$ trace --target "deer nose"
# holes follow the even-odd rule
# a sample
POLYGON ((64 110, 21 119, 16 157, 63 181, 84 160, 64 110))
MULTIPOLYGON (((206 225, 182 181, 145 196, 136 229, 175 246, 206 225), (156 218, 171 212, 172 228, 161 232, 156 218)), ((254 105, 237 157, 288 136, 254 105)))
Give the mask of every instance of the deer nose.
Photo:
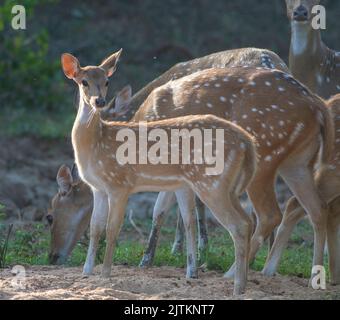
POLYGON ((104 99, 100 97, 96 99, 95 102, 97 107, 102 108, 104 107, 106 103, 105 99, 104 99))
POLYGON ((295 9, 293 13, 294 19, 296 21, 306 21, 308 18, 308 11, 306 7, 302 5, 301 5, 295 9))

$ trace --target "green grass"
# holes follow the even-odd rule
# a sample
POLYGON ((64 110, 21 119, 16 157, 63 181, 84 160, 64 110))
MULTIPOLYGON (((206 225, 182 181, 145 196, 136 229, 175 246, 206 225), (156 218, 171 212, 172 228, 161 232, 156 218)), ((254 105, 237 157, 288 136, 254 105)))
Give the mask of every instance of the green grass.
MULTIPOLYGON (((27 229, 14 231, 9 243, 6 259, 7 266, 18 264, 25 265, 48 265, 49 237, 49 231, 43 224, 37 224, 27 229)), ((307 278, 310 276, 310 272, 312 261, 312 242, 304 240, 307 234, 308 238, 313 233, 307 222, 303 222, 298 225, 286 250, 279 268, 279 273, 285 275, 292 275, 307 278)), ((232 265, 234 259, 234 253, 233 244, 229 234, 220 228, 214 228, 214 230, 210 230, 210 248, 208 258, 208 270, 225 271, 232 265)), ((145 246, 139 240, 131 240, 132 235, 135 233, 130 225, 126 223, 123 229, 122 236, 117 246, 114 257, 114 263, 119 265, 138 266, 143 255, 145 246)), ((171 242, 174 237, 174 228, 167 226, 163 228, 161 241, 156 253, 154 264, 156 266, 168 266, 184 268, 186 264, 185 255, 179 255, 173 256, 171 253, 171 242)), ((87 241, 77 244, 67 264, 69 266, 80 266, 85 262, 87 247, 87 241)), ((265 244, 258 254, 256 260, 250 268, 259 271, 263 268, 267 253, 267 247, 265 244)), ((105 241, 101 240, 97 260, 98 264, 103 260, 105 245, 105 241)), ((146 234, 149 229, 149 224, 144 222, 138 222, 138 224, 146 234)))

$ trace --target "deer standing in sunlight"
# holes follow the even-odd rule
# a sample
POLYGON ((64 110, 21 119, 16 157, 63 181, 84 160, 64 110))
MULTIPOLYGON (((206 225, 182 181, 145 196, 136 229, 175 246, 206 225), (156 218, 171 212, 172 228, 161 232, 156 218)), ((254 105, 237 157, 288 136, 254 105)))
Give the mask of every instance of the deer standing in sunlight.
MULTIPOLYGON (((307 85, 312 90, 325 98, 335 95, 340 91, 340 53, 330 49, 322 42, 320 29, 313 29, 312 22, 315 14, 313 14, 313 7, 319 4, 320 0, 307 0, 303 1, 293 0, 286 0, 287 8, 287 14, 291 24, 292 33, 289 60, 290 68, 294 76, 307 85)), ((339 228, 338 202, 337 197, 340 195, 337 190, 340 181, 336 173, 339 168, 338 163, 339 152, 338 151, 338 143, 340 140, 338 134, 340 126, 339 119, 339 97, 338 95, 326 102, 333 113, 335 122, 336 140, 335 146, 333 154, 328 163, 318 169, 315 179, 321 196, 331 207, 328 225, 328 249, 330 264, 331 282, 335 284, 340 283, 340 249, 338 232, 339 228)), ((275 274, 283 251, 286 245, 295 225, 305 214, 296 199, 292 198, 288 203, 285 211, 283 220, 263 271, 265 275, 270 276, 275 274)))
MULTIPOLYGON (((47 219, 51 227, 51 242, 50 263, 64 263, 74 246, 86 229, 89 223, 93 204, 91 189, 79 179, 74 166, 71 170, 64 166, 59 171, 57 177, 59 191, 53 198, 47 219)), ((178 63, 138 92, 131 99, 130 106, 127 113, 115 119, 112 114, 115 108, 110 108, 103 110, 102 114, 105 119, 125 120, 130 119, 153 90, 171 80, 178 79, 195 72, 211 68, 225 68, 233 66, 251 66, 278 69, 288 73, 288 68, 283 61, 273 52, 265 49, 249 48, 238 49, 223 51, 189 61, 178 63)), ((166 192, 160 193, 153 212, 154 219, 146 253, 140 266, 151 266, 156 248, 156 242, 161 224, 161 219, 176 201, 175 194, 166 192)), ((208 240, 206 225, 206 220, 204 204, 196 197, 196 207, 199 225, 199 250, 202 263, 206 255, 208 240)), ((172 250, 174 254, 182 251, 183 241, 183 223, 179 214, 175 241, 172 250)), ((167 113, 168 117, 172 115, 167 113)))
MULTIPOLYGON (((327 231, 327 239, 329 259, 329 265, 332 284, 340 284, 340 194, 340 130, 336 130, 335 145, 331 158, 318 169, 315 176, 316 185, 321 196, 329 205, 329 213, 327 231)), ((268 276, 274 275, 277 269, 282 253, 295 226, 305 215, 305 211, 299 204, 296 198, 291 198, 288 203, 284 214, 282 223, 279 228, 271 251, 264 268, 263 273, 268 276)), ((332 111, 336 128, 340 128, 340 95, 336 95, 327 102, 328 106, 332 111)))
MULTIPOLYGON (((322 149, 322 163, 327 162, 332 152, 334 137, 334 130, 332 118, 322 99, 312 93, 304 86, 285 72, 269 69, 236 67, 227 69, 209 69, 168 83, 153 91, 135 115, 134 121, 144 120, 151 121, 171 116, 176 117, 191 114, 213 114, 234 122, 256 137, 258 143, 259 163, 256 175, 247 190, 257 216, 257 226, 251 242, 250 261, 252 261, 261 245, 281 222, 282 215, 278 205, 274 189, 276 175, 281 176, 309 214, 314 230, 314 256, 313 265, 322 265, 326 233, 327 206, 319 196, 314 183, 312 164, 316 163, 319 150, 322 149), (184 100, 190 107, 183 107, 184 100)), ((227 278, 234 275, 234 266, 226 273, 227 278)))
MULTIPOLYGON (((196 143, 192 143, 189 136, 190 155, 204 152, 215 144, 222 144, 215 152, 216 159, 222 158, 221 172, 211 175, 207 173, 209 162, 205 157, 200 166, 193 163, 190 156, 188 162, 183 160, 187 159, 179 145, 175 143, 175 151, 182 160, 180 164, 167 164, 148 162, 140 158, 137 164, 132 163, 122 164, 118 157, 119 149, 127 131, 135 137, 134 143, 139 158, 144 148, 150 149, 150 142, 162 136, 159 132, 144 144, 140 139, 144 137, 139 122, 105 122, 100 117, 100 111, 104 106, 108 80, 114 71, 121 52, 116 52, 97 67, 91 66, 82 68, 76 58, 69 54, 63 54, 61 60, 64 73, 69 79, 73 79, 79 86, 80 98, 78 113, 72 131, 72 141, 77 165, 80 177, 91 187, 95 199, 90 228, 90 241, 87 258, 84 267, 84 275, 90 275, 93 271, 98 243, 102 231, 106 226, 106 249, 101 276, 110 277, 114 246, 123 221, 128 196, 132 193, 150 191, 175 191, 186 231, 187 247, 187 277, 197 277, 195 223, 193 216, 194 193, 207 205, 218 220, 231 233, 235 247, 235 262, 236 266, 234 286, 234 294, 240 294, 244 292, 246 284, 248 264, 249 246, 252 229, 252 220, 243 210, 238 198, 244 191, 254 176, 256 169, 256 153, 253 138, 244 130, 228 121, 209 115, 189 116, 151 122, 142 122, 147 135, 156 130, 163 130, 169 137, 175 131, 194 129, 199 132, 203 130, 222 130, 222 135, 204 143, 201 149, 197 149, 196 143)), ((127 87, 115 98, 115 111, 117 115, 125 113, 131 99, 131 90, 127 87)), ((182 108, 190 107, 191 101, 182 98, 181 93, 167 96, 169 108, 174 102, 180 102, 182 108)), ((200 90, 202 97, 214 103, 219 102, 222 107, 223 103, 218 97, 211 97, 209 90, 200 90)), ((210 75, 222 83, 226 73, 216 74, 214 72, 210 75)), ((171 160, 175 154, 171 147, 171 160)), ((169 149, 165 153, 169 158, 169 149)), ((162 146, 158 146, 161 153, 162 146)))
POLYGON ((286 0, 287 8, 287 14, 291 24, 291 39, 289 59, 289 67, 294 77, 306 85, 314 92, 322 97, 327 99, 333 95, 340 92, 340 53, 330 49, 322 41, 320 29, 314 29, 312 25, 312 20, 315 15, 312 11, 313 7, 319 4, 321 0, 286 0))

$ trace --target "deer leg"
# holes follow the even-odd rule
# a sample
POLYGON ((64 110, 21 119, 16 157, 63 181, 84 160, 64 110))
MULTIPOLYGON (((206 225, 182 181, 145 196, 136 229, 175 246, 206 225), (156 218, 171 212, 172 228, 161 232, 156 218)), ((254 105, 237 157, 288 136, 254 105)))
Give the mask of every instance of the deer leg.
POLYGON ((292 234, 293 230, 296 225, 305 215, 305 211, 300 206, 295 198, 291 198, 288 203, 284 214, 283 219, 278 229, 277 234, 275 238, 274 243, 271 249, 262 273, 266 276, 272 276, 276 273, 283 251, 286 247, 290 236, 292 234))
POLYGON ((207 257, 209 248, 208 247, 207 221, 206 216, 205 207, 204 203, 197 197, 195 197, 196 208, 198 224, 199 228, 198 227, 199 235, 199 240, 198 244, 199 250, 199 264, 202 265, 207 262, 207 257))
POLYGON ((188 188, 187 188, 176 191, 176 196, 177 200, 183 220, 185 230, 186 234, 187 252, 187 278, 198 278, 197 263, 197 254, 196 231, 196 219, 194 214, 195 200, 194 198, 195 196, 194 192, 188 188))
MULTIPOLYGON (((281 223, 282 215, 276 199, 274 188, 274 176, 270 178, 258 177, 253 181, 248 189, 248 194, 255 210, 257 219, 256 222, 256 228, 251 240, 249 256, 249 263, 253 262, 259 249, 277 226, 281 223)), ((233 278, 235 273, 235 264, 233 264, 230 269, 226 272, 225 277, 228 278, 233 278)))
MULTIPOLYGON (((285 180, 287 184, 309 216, 314 230, 314 249, 313 266, 323 266, 327 226, 327 218, 328 212, 326 203, 321 200, 315 185, 312 170, 307 167, 298 167, 294 166, 294 168, 286 168, 281 170, 280 174, 285 180)), ((313 273, 312 278, 313 280, 314 274, 313 273)))
POLYGON ((124 221, 125 211, 128 198, 128 193, 123 192, 121 193, 117 193, 109 196, 109 212, 107 220, 106 233, 106 247, 103 265, 102 270, 102 277, 106 278, 110 277, 111 272, 112 260, 117 238, 121 229, 122 225, 124 221))
POLYGON ((95 265, 95 261, 98 244, 101 236, 105 229, 107 220, 108 210, 108 199, 106 194, 100 191, 93 189, 93 195, 94 203, 92 215, 90 225, 90 241, 88 249, 86 261, 83 268, 83 275, 87 276, 92 274, 95 265))
POLYGON ((173 205, 175 201, 174 192, 160 192, 157 199, 153 212, 153 217, 151 231, 149 237, 147 248, 142 259, 140 263, 140 267, 150 267, 153 262, 158 241, 161 227, 163 224, 166 213, 170 210, 173 205))
POLYGON ((177 222, 175 239, 171 251, 172 255, 182 254, 183 253, 184 233, 185 232, 184 227, 183 221, 179 208, 177 208, 177 222))
POLYGON ((219 222, 228 230, 232 237, 235 249, 235 260, 234 295, 238 295, 244 293, 246 285, 249 260, 248 261, 250 241, 253 225, 252 220, 243 209, 236 195, 230 194, 225 195, 217 200, 206 196, 203 194, 199 194, 201 199, 209 208, 219 222))
POLYGON ((327 240, 329 260, 330 276, 330 281, 332 285, 336 285, 340 284, 340 215, 338 210, 331 210, 329 214, 328 220, 327 233, 327 240))

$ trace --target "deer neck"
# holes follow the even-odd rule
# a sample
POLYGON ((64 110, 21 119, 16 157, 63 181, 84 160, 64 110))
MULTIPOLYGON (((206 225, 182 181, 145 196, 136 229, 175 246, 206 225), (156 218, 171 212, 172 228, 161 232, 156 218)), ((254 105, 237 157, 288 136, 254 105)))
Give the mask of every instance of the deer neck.
POLYGON ((86 162, 90 159, 89 155, 93 154, 93 149, 95 145, 100 139, 100 134, 102 129, 100 116, 98 112, 93 114, 92 107, 88 104, 87 104, 81 95, 79 105, 77 116, 72 130, 72 142, 75 154, 75 158, 78 166, 83 167, 86 162))
POLYGON ((292 31, 291 40, 289 62, 291 71, 296 78, 304 83, 313 90, 316 89, 318 73, 324 60, 324 56, 327 54, 327 49, 323 42, 322 42, 320 30, 314 30, 309 22, 304 24, 300 23, 292 22, 291 27, 292 31))

